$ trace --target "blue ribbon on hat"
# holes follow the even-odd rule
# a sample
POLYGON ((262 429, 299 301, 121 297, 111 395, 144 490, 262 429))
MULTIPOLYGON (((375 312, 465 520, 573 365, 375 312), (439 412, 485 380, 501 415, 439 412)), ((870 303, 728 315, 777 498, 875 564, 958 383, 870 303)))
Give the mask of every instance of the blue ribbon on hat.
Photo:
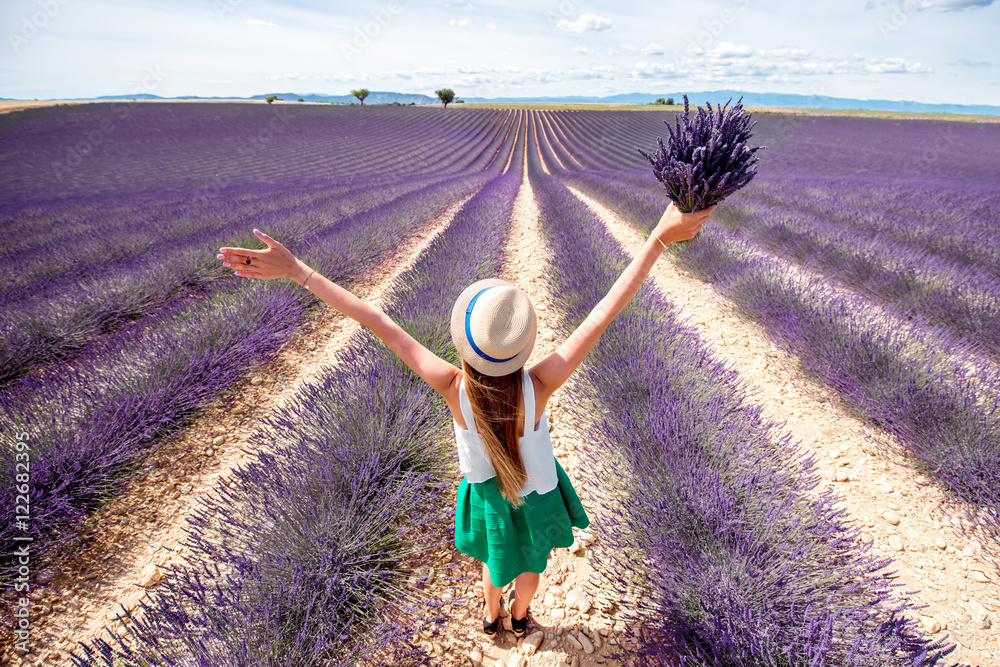
POLYGON ((496 359, 485 354, 475 343, 473 339, 470 324, 472 311, 475 304, 479 297, 486 291, 493 287, 487 287, 477 293, 472 299, 467 307, 465 321, 465 331, 469 342, 473 349, 479 356, 488 361, 496 363, 503 363, 515 359, 518 355, 518 353, 506 359, 496 359))

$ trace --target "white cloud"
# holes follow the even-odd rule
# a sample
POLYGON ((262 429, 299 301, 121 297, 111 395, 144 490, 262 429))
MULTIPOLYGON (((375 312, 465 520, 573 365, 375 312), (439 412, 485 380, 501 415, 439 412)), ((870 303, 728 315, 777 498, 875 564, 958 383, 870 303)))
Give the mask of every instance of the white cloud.
POLYGON ((254 26, 273 27, 274 23, 270 21, 266 21, 258 19, 248 19, 245 24, 249 26, 254 26))
POLYGON ((264 78, 267 80, 305 80, 309 77, 294 73, 285 73, 287 74, 273 75, 266 75, 264 78))
POLYGON ((613 48, 609 48, 607 51, 608 55, 609 55, 613 56, 618 54, 619 52, 617 49, 613 48))
POLYGON ((954 11, 988 6, 992 4, 993 0, 906 0, 903 4, 903 10, 908 11, 928 9, 935 9, 939 11, 954 11))
POLYGON ((630 77, 638 79, 651 79, 676 78, 682 76, 682 74, 677 66, 673 63, 662 64, 658 63, 639 62, 633 68, 630 73, 630 77))
POLYGON ((868 63, 865 67, 870 73, 930 73, 932 70, 919 63, 908 63, 903 58, 891 57, 879 62, 868 63))
POLYGON ((616 67, 607 65, 588 68, 570 69, 566 73, 569 77, 576 80, 613 80, 616 76, 616 67))
POLYGON ((580 54, 588 54, 590 53, 590 49, 586 47, 581 46, 577 46, 573 48, 573 51, 580 54))
MULTIPOLYGON (((804 60, 809 57, 809 53, 806 49, 788 48, 778 48, 776 49, 762 49, 757 51, 758 55, 764 58, 769 58, 779 60, 799 61, 804 60)), ((863 60, 863 56, 859 54, 854 54, 851 58, 855 60, 863 60)))
POLYGON ((623 51, 631 53, 637 51, 636 47, 629 44, 623 44, 622 43, 621 48, 623 51))
POLYGON ((557 29, 562 31, 573 32, 598 31, 606 30, 612 28, 612 23, 610 19, 591 14, 583 14, 575 21, 571 21, 564 19, 559 20, 556 25, 557 29))
POLYGON ((750 56, 753 52, 751 48, 744 44, 738 45, 731 42, 721 42, 713 48, 705 53, 709 58, 720 58, 724 59, 733 58, 744 58, 750 56))
POLYGON ((820 56, 800 48, 753 49, 747 45, 725 42, 695 57, 680 58, 666 65, 639 61, 630 72, 631 79, 671 79, 681 77, 699 81, 732 83, 748 79, 778 83, 801 82, 802 78, 824 75, 923 74, 933 71, 920 63, 912 63, 900 58, 887 58, 882 60, 858 59, 856 54, 846 58, 820 56))
POLYGON ((642 54, 647 55, 663 55, 664 53, 663 49, 656 43, 652 43, 642 49, 641 50, 642 54))
POLYGON ((873 0, 867 0, 864 9, 869 10, 885 7, 905 13, 916 12, 929 9, 933 9, 943 12, 955 11, 990 6, 994 0, 904 0, 901 4, 895 0, 881 0, 877 2, 873 0))
POLYGON ((953 66, 979 67, 980 66, 989 66, 991 63, 987 61, 971 61, 967 59, 960 59, 953 61, 949 62, 946 64, 953 66))
POLYGON ((496 25, 494 23, 490 23, 488 24, 487 25, 487 29, 492 31, 496 29, 496 25))
POLYGON ((472 18, 463 18, 459 19, 452 19, 449 21, 449 25, 461 27, 469 27, 472 22, 472 18))

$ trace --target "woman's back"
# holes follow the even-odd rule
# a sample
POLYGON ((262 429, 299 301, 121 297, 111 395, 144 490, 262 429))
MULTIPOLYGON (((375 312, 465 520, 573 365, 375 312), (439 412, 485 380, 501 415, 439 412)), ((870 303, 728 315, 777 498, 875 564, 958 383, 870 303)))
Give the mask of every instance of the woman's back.
MULTIPOLYGON (((518 495, 523 497, 534 491, 545 493, 555 488, 558 482, 554 461, 553 449, 546 417, 543 411, 537 425, 531 425, 524 415, 536 416, 535 386, 530 373, 526 369, 522 373, 523 403, 519 411, 520 435, 518 439, 518 450, 528 478, 518 495)), ((496 474, 484 441, 476 427, 472 406, 465 388, 465 380, 463 377, 459 390, 459 401, 465 429, 457 419, 453 420, 459 457, 459 468, 470 482, 481 482, 494 478, 496 474)))

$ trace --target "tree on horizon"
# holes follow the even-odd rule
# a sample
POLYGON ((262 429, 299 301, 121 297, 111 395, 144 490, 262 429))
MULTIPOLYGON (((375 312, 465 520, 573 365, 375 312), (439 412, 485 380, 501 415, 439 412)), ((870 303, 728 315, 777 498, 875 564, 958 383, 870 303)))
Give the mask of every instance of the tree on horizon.
POLYGON ((455 96, 454 91, 448 88, 444 88, 439 90, 435 91, 435 93, 442 102, 444 107, 446 108, 448 104, 454 100, 455 96))
POLYGON ((363 88, 362 89, 354 90, 350 91, 350 94, 355 97, 358 98, 362 106, 364 105, 364 100, 370 93, 369 89, 363 88))

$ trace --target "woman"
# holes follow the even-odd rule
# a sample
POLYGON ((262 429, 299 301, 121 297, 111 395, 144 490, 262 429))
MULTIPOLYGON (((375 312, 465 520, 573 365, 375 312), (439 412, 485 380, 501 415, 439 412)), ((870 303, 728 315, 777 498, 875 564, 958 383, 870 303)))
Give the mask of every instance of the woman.
POLYGON ((221 248, 218 257, 239 276, 258 279, 289 278, 307 288, 331 306, 369 328, 424 381, 444 398, 453 417, 461 471, 465 474, 457 493, 455 537, 457 549, 483 562, 484 612, 483 629, 490 637, 497 632, 501 611, 501 589, 514 580, 508 603, 512 629, 518 638, 526 633, 528 607, 535 594, 552 548, 571 546, 573 526, 585 528, 590 522, 568 477, 554 456, 544 412, 548 399, 569 378, 612 321, 636 293, 657 258, 671 242, 693 238, 716 207, 683 214, 671 203, 640 251, 580 326, 551 354, 525 372, 524 365, 534 346, 537 316, 526 294, 506 281, 490 279, 477 282, 463 290, 452 311, 451 333, 462 363, 461 369, 431 353, 380 310, 310 269, 276 241, 255 228, 254 232, 268 249, 221 248))

